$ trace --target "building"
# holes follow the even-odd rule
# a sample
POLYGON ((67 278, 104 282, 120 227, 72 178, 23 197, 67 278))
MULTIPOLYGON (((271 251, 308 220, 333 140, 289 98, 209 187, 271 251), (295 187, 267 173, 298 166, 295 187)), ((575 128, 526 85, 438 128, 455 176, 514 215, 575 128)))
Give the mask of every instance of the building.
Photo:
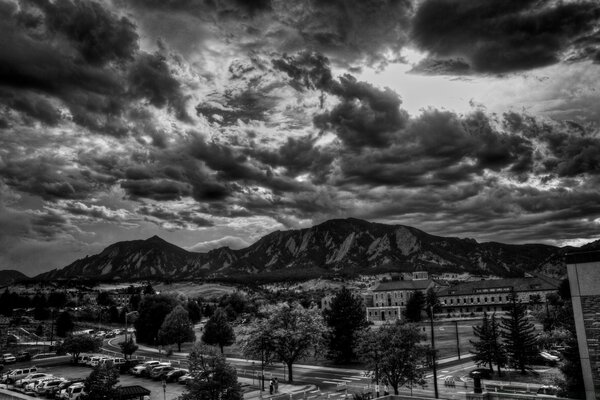
POLYGON ((545 302, 547 294, 555 292, 558 288, 559 282, 547 277, 537 276, 529 277, 472 281, 457 284, 443 289, 438 292, 442 313, 460 313, 504 311, 510 302, 510 296, 513 292, 522 303, 545 302))
POLYGON ((407 301, 414 291, 420 291, 424 293, 429 289, 436 286, 435 282, 428 278, 427 272, 419 271, 412 275, 413 279, 405 279, 405 275, 401 276, 393 276, 391 280, 379 283, 372 291, 373 297, 373 306, 366 308, 367 318, 368 321, 379 322, 400 320, 407 301))
POLYGON ((566 255, 567 270, 571 294, 578 345, 586 395, 586 399, 591 400, 600 396, 600 251, 571 253, 566 255))
POLYGON ((133 295, 132 293, 114 292, 110 292, 109 295, 114 304, 118 307, 128 307, 130 303, 131 298, 133 295))

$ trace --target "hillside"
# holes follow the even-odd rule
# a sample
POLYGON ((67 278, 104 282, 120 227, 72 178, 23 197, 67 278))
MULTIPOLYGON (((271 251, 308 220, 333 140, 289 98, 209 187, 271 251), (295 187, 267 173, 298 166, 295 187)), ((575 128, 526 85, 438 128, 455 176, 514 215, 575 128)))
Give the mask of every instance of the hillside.
POLYGON ((331 220, 307 229, 271 232, 247 248, 235 250, 224 247, 205 253, 190 252, 171 244, 156 236, 148 239, 115 243, 98 254, 78 260, 62 269, 55 270, 39 275, 37 279, 132 279, 151 278, 188 279, 207 277, 236 277, 248 275, 297 276, 312 278, 322 274, 349 273, 374 273, 384 271, 411 271, 418 267, 433 272, 469 272, 475 274, 492 274, 506 277, 521 276, 524 271, 547 272, 557 276, 565 274, 563 256, 565 249, 552 246, 537 244, 511 245, 493 242, 479 243, 473 239, 434 236, 409 226, 379 224, 351 218, 331 220))
POLYGON ((29 279, 29 277, 18 271, 14 270, 0 270, 0 286, 7 286, 17 282, 29 279))

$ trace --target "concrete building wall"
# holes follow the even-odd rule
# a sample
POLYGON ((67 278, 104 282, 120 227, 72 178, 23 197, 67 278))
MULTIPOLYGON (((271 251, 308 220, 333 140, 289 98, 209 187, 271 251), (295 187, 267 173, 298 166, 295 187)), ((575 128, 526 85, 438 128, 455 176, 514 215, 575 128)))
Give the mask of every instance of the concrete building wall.
POLYGON ((567 255, 567 269, 571 293, 578 344, 583 374, 587 400, 597 399, 596 395, 600 396, 600 251, 595 254, 587 253, 567 255))

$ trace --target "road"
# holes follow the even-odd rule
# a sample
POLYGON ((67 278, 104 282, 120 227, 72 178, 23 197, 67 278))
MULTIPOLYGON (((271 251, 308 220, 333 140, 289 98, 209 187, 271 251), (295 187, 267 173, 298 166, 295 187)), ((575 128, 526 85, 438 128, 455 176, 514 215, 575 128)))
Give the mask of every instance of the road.
MULTIPOLYGON (((374 384, 371 378, 366 376, 363 370, 357 369, 322 367, 298 364, 293 367, 294 384, 311 384, 317 387, 316 393, 326 394, 328 398, 334 399, 345 395, 346 391, 350 393, 374 391, 374 384)), ((474 368, 472 361, 468 360, 459 364, 446 367, 438 367, 438 387, 440 396, 446 398, 464 398, 466 390, 465 384, 459 379, 467 374, 468 370, 474 368), (443 384, 448 377, 453 377, 458 383, 453 387, 443 384)), ((228 358, 228 362, 238 370, 238 376, 256 380, 256 386, 259 382, 261 361, 256 361, 233 358, 228 358)), ((265 385, 267 390, 271 378, 277 377, 281 383, 287 380, 287 370, 282 363, 276 366, 264 366, 265 385)), ((426 376, 427 384, 425 389, 418 388, 412 389, 415 395, 430 397, 434 397, 432 373, 430 371, 426 376)), ((118 337, 105 341, 104 348, 117 352, 121 349, 115 344, 123 340, 118 337)), ((136 352, 136 356, 153 357, 158 358, 159 354, 154 351, 140 349, 136 352)), ((187 360, 185 356, 172 355, 169 360, 183 362, 187 360)), ((410 389, 402 388, 401 393, 410 393, 410 389)), ((379 392, 383 396, 383 386, 379 392)))

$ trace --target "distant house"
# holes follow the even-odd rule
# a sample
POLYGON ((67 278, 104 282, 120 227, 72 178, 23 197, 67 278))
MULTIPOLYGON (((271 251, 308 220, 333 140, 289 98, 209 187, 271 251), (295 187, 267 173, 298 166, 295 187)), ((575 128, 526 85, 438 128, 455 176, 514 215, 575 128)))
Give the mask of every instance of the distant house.
POLYGON ((366 308, 367 321, 379 322, 400 320, 407 301, 414 291, 420 291, 424 293, 429 289, 437 285, 432 279, 429 279, 427 273, 423 271, 419 271, 412 275, 413 279, 405 279, 405 275, 401 276, 393 276, 392 280, 379 283, 373 290, 373 306, 366 308))
POLYGON ((457 284, 443 289, 437 293, 441 304, 441 313, 460 313, 505 311, 510 301, 510 295, 514 292, 518 299, 524 303, 529 303, 538 299, 544 302, 548 294, 558 290, 559 282, 547 277, 537 276, 531 277, 471 281, 457 284))

